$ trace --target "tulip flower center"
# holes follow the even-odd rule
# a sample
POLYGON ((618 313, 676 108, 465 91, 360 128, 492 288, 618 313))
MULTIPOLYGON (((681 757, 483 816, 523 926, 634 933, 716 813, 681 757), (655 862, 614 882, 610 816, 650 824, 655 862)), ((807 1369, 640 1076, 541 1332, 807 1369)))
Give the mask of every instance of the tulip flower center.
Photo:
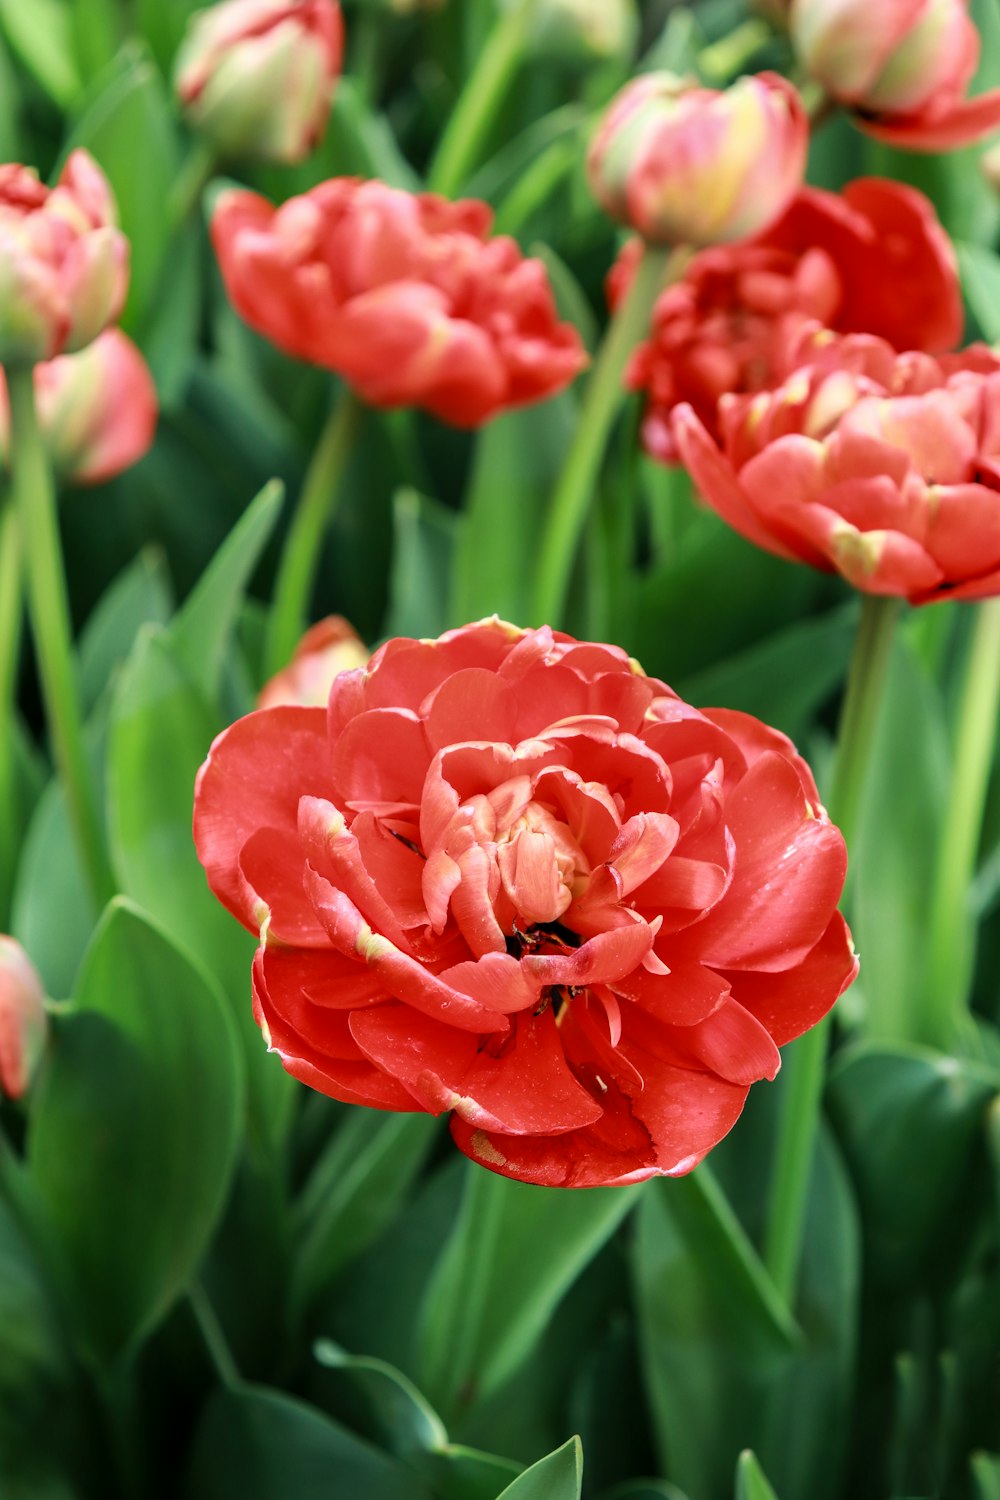
POLYGON ((497 830, 496 857, 502 886, 517 915, 528 928, 556 924, 570 905, 590 872, 589 862, 567 826, 544 806, 532 800, 505 830, 497 830))

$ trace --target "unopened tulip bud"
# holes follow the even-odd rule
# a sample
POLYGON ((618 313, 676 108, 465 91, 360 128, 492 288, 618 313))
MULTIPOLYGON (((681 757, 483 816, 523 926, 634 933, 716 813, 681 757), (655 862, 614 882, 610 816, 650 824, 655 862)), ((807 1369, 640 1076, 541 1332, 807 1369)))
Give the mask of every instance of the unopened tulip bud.
POLYGON ((328 118, 334 85, 340 70, 343 44, 341 11, 335 0, 226 0, 210 9, 194 14, 177 60, 175 87, 187 120, 223 157, 251 157, 288 163, 302 160, 321 138, 328 118))
POLYGON ((260 692, 257 708, 269 708, 285 705, 325 708, 334 678, 340 673, 366 666, 371 654, 344 617, 330 616, 311 627, 302 638, 290 664, 270 680, 260 692))
POLYGON ((9 936, 0 935, 0 1094, 16 1100, 25 1094, 34 1075, 44 1047, 48 1026, 44 1003, 44 992, 37 972, 19 943, 9 936))
POLYGON ((808 125, 801 101, 793 86, 776 74, 745 77, 724 91, 707 90, 667 72, 641 75, 621 91, 604 116, 588 154, 588 173, 593 192, 606 211, 654 244, 706 246, 745 238, 764 229, 782 213, 803 181, 808 141, 808 125))
MULTIPOLYGON (((158 414, 156 390, 149 370, 137 346, 118 328, 103 332, 86 350, 36 365, 34 375, 37 414, 41 431, 56 475, 67 484, 84 486, 102 483, 138 462, 152 445, 158 414)), ((0 369, 0 451, 7 456, 9 440, 9 408, 5 379, 0 369)))
POLYGON ((964 96, 978 65, 981 38, 968 13, 968 0, 824 0, 793 0, 790 16, 790 35, 797 55, 810 76, 840 103, 855 110, 860 127, 880 139, 916 150, 934 151, 967 144, 1000 127, 1000 89, 969 100, 964 96))
POLYGON ((0 165, 0 364, 21 367, 84 347, 120 314, 128 284, 128 243, 118 229, 114 199, 101 170, 87 152, 78 149, 69 156, 56 188, 49 190, 32 170, 16 164, 0 165))
POLYGON ((1000 195, 1000 142, 983 155, 980 161, 980 168, 987 183, 1000 195))
POLYGON ((635 0, 541 0, 536 9, 529 45, 536 55, 570 61, 622 57, 630 53, 638 37, 639 21, 635 0))

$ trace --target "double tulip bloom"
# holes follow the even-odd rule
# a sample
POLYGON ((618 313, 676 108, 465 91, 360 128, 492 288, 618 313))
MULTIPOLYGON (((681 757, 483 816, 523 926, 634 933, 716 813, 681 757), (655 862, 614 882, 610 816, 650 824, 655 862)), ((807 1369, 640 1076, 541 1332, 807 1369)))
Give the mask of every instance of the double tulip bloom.
MULTIPOLYGON (((133 342, 118 329, 108 329, 83 351, 34 366, 36 409, 41 430, 54 470, 60 480, 73 485, 101 484, 139 461, 153 444, 158 412, 156 389, 143 356, 133 342)), ((0 452, 8 453, 10 417, 5 378, 0 370, 0 452)))
POLYGON ((81 149, 70 154, 56 188, 45 187, 32 170, 16 164, 0 166, 0 365, 23 366, 83 348, 120 315, 128 283, 128 243, 117 227, 116 208, 107 182, 93 158, 81 149))
POLYGON ((588 153, 588 174, 592 190, 605 211, 653 244, 702 246, 741 239, 759 232, 780 215, 803 180, 808 144, 808 122, 797 92, 783 77, 769 73, 743 78, 723 92, 696 87, 668 72, 640 75, 617 95, 603 118, 588 153))
POLYGON ((321 139, 329 114, 334 86, 342 63, 343 31, 340 9, 335 0, 230 0, 194 15, 177 60, 174 84, 188 123, 202 134, 222 157, 251 157, 288 163, 302 160, 321 139))
POLYGON ((755 543, 780 556, 839 573, 865 592, 903 596, 916 605, 942 598, 975 599, 1000 594, 1000 358, 984 347, 937 359, 917 353, 899 355, 886 344, 870 337, 821 334, 803 351, 800 366, 776 391, 723 399, 720 405, 720 440, 713 439, 689 406, 675 413, 674 429, 681 456, 706 501, 733 527, 755 543))
POLYGON ((559 321, 544 265, 523 257, 513 239, 489 237, 491 210, 478 201, 452 202, 432 194, 412 194, 376 181, 333 179, 277 208, 260 196, 237 190, 220 198, 212 223, 213 239, 229 296, 245 320, 286 352, 339 373, 369 404, 379 407, 419 406, 453 425, 472 428, 511 407, 548 397, 568 384, 587 362, 577 329, 559 321))
POLYGON ((213 892, 261 940, 253 968, 254 1014, 288 1072, 337 1099, 383 1109, 452 1112, 451 1133, 467 1156, 505 1176, 561 1187, 614 1184, 688 1172, 736 1121, 752 1081, 776 1075, 780 1046, 818 1021, 856 974, 856 959, 837 905, 847 865, 843 839, 826 817, 808 769, 784 736, 741 712, 693 710, 619 650, 492 619, 429 641, 391 640, 361 669, 335 678, 326 710, 276 706, 241 719, 216 740, 196 786, 195 840, 213 892))
MULTIPOLYGON (((665 463, 678 460, 671 418, 677 404, 689 402, 706 428, 717 436, 717 405, 723 394, 759 391, 776 385, 789 374, 804 329, 819 323, 838 332, 870 332, 898 348, 934 352, 955 347, 962 335, 963 311, 955 254, 930 202, 920 193, 893 181, 871 178, 851 182, 840 195, 804 187, 778 222, 751 241, 704 250, 693 259, 682 278, 663 292, 655 307, 650 338, 635 352, 628 373, 629 386, 647 396, 642 438, 649 453, 665 463)), ((624 250, 608 282, 611 303, 620 301, 631 277, 639 243, 633 240, 624 250)))
POLYGON ((852 109, 861 128, 882 141, 916 150, 938 151, 968 144, 1000 128, 1000 89, 969 99, 965 95, 978 66, 980 37, 968 13, 968 0, 792 0, 788 21, 793 45, 805 69, 836 101, 852 109))

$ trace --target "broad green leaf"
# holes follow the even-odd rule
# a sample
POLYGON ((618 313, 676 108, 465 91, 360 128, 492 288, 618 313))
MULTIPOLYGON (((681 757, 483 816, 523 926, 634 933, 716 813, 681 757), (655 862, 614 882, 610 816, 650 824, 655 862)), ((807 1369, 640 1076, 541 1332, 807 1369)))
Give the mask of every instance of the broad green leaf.
POLYGON ((146 309, 138 332, 144 353, 156 386, 161 413, 178 408, 186 396, 188 382, 197 358, 202 312, 202 237, 200 224, 189 223, 180 228, 172 239, 165 264, 160 270, 157 290, 146 309))
MULTIPOLYGON (((585 113, 577 103, 561 106, 532 123, 518 135, 508 142, 470 178, 467 188, 468 195, 499 203, 506 195, 515 192, 526 171, 557 142, 573 138, 580 132, 586 121, 585 113)), ((502 211, 498 218, 498 229, 504 229, 500 221, 502 211)))
POLYGON ((396 492, 393 502, 393 551, 389 613, 384 632, 387 636, 403 635, 417 637, 436 636, 456 621, 449 617, 447 591, 452 569, 456 524, 456 513, 410 489, 396 492))
POLYGON ((319 1292, 332 1281, 340 1269, 361 1252, 389 1226, 419 1172, 439 1131, 438 1122, 426 1114, 381 1114, 356 1108, 342 1123, 313 1170, 297 1206, 296 1257, 294 1269, 293 1301, 300 1310, 308 1307, 319 1292))
POLYGON ((488 425, 478 437, 474 465, 456 545, 451 614, 455 620, 468 621, 493 613, 520 625, 527 622, 541 524, 576 423, 576 405, 570 393, 555 400, 505 414, 488 425))
POLYGON ((419 1363, 421 1386, 446 1417, 484 1398, 529 1358, 563 1296, 635 1203, 636 1188, 597 1189, 574 1193, 522 1184, 468 1165, 463 1209, 440 1261, 422 1309, 419 1363))
POLYGON ((84 712, 90 711, 130 653, 140 628, 145 624, 166 625, 172 612, 171 590, 162 555, 158 550, 150 548, 144 550, 118 577, 105 593, 91 614, 82 634, 79 647, 80 689, 84 712))
POLYGON ((170 76, 174 56, 190 17, 194 11, 204 8, 203 0, 135 0, 135 29, 144 36, 165 76, 170 76))
POLYGON ((627 1482, 603 1493, 598 1500, 688 1500, 684 1493, 674 1485, 666 1481, 650 1480, 639 1480, 627 1482))
POLYGON ((305 1500, 328 1500, 337 1495, 373 1500, 434 1500, 430 1490, 411 1469, 366 1443, 307 1404, 275 1390, 250 1386, 218 1393, 210 1400, 196 1436, 187 1484, 183 1492, 186 1500, 305 1500))
POLYGON ((80 1338, 93 1353, 106 1360, 133 1346, 161 1317, 184 1288, 202 1256, 223 1207, 236 1154, 242 1107, 242 1074, 235 1034, 217 990, 140 910, 119 897, 109 906, 86 956, 76 989, 74 1014, 63 1023, 33 1103, 27 1158, 30 1175, 56 1236, 67 1292, 80 1338))
POLYGON ((137 47, 121 55, 107 75, 107 83, 78 120, 67 143, 67 150, 84 146, 95 156, 108 178, 115 193, 122 228, 130 243, 130 285, 122 324, 128 332, 140 326, 157 288, 169 236, 169 193, 177 171, 178 157, 172 113, 163 81, 151 60, 137 47))
POLYGON ((208 969, 226 994, 244 1044, 253 1117, 262 1128, 279 1130, 294 1088, 274 1059, 268 1057, 250 1007, 250 969, 254 941, 210 893, 191 838, 194 779, 220 725, 178 658, 169 633, 146 626, 121 673, 112 704, 107 767, 108 828, 113 862, 123 890, 157 918, 180 946, 208 969))
POLYGON ((575 325, 587 350, 592 353, 596 350, 600 337, 597 321, 586 295, 572 271, 563 259, 546 244, 540 242, 531 245, 531 254, 540 260, 547 270, 555 298, 559 317, 575 325))
POLYGON ((574 1437, 558 1450, 534 1464, 508 1486, 497 1500, 580 1500, 583 1472, 583 1454, 579 1439, 574 1437))
POLYGON ((76 60, 79 71, 85 81, 89 80, 112 60, 122 41, 124 24, 120 0, 71 0, 71 30, 76 60))
POLYGON ((972 243, 957 243, 956 247, 964 294, 969 308, 983 337, 990 342, 1000 341, 1000 258, 992 248, 972 243))
POLYGON ((509 1459, 498 1457, 459 1445, 448 1444, 442 1451, 427 1456, 423 1463, 423 1470, 432 1486, 436 1500, 494 1500, 521 1471, 522 1466, 509 1459))
POLYGON ((750 1450, 745 1450, 740 1456, 737 1462, 735 1500, 778 1500, 775 1492, 768 1480, 755 1454, 750 1450))
POLYGON ((971 1455, 970 1466, 975 1489, 976 1500, 1000 1500, 1000 1456, 981 1451, 971 1455))
POLYGON ((8 1206, 0 1194, 0 1482, 13 1474, 35 1445, 34 1436, 54 1402, 66 1401, 70 1371, 56 1316, 37 1263, 8 1206))
POLYGON ((17 160, 22 153, 22 137, 20 121, 23 104, 22 95, 23 81, 16 68, 4 35, 2 16, 0 14, 0 159, 7 161, 17 160))
POLYGON ((445 1449, 448 1435, 437 1415, 408 1378, 385 1361, 351 1355, 329 1340, 320 1340, 313 1351, 325 1375, 324 1390, 332 1393, 336 1402, 336 1413, 351 1429, 376 1445, 402 1459, 411 1459, 416 1455, 445 1449))
POLYGON ((31 0, 31 4, 25 4, 23 0, 0 0, 0 23, 12 52, 55 103, 64 108, 72 103, 82 85, 75 61, 70 14, 60 0, 31 0))
POLYGON ((226 650, 239 616, 244 594, 254 569, 277 523, 284 496, 284 486, 278 481, 271 481, 255 498, 219 550, 174 620, 171 629, 173 649, 197 688, 212 702, 217 698, 226 650))
POLYGON ((418 191, 420 179, 401 152, 391 128, 385 117, 369 109, 363 99, 355 81, 347 76, 339 80, 325 142, 322 151, 322 157, 336 165, 330 169, 365 177, 374 177, 408 191, 418 191))
POLYGON ((665 1471, 687 1491, 703 1500, 716 1500, 731 1493, 733 1469, 739 1453, 762 1433, 768 1406, 785 1371, 803 1352, 803 1341, 721 1191, 702 1165, 695 1174, 675 1180, 662 1179, 649 1184, 639 1205, 634 1260, 639 1335, 644 1357, 648 1397, 665 1471))
POLYGON ((942 820, 948 780, 947 722, 939 691, 919 663, 904 636, 899 636, 894 647, 878 730, 870 758, 858 834, 850 852, 853 888, 850 912, 855 943, 863 958, 859 988, 866 1005, 865 1030, 874 1040, 920 1040, 925 976, 925 932, 933 859, 942 820), (915 850, 927 851, 924 857, 914 858, 915 850))
POLYGON ((927 1275, 954 1247, 953 1217, 968 1200, 966 1195, 974 1145, 983 1130, 985 1109, 1000 1080, 992 1070, 911 1045, 861 1044, 835 1058, 826 1096, 855 1184, 865 1230, 866 1248, 878 1284, 897 1289, 927 1275))

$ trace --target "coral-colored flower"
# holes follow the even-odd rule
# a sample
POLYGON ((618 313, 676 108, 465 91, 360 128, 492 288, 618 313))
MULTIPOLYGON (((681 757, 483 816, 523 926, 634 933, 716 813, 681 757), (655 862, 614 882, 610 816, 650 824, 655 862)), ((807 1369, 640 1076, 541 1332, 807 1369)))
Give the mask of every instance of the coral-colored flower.
POLYGON ((593 194, 608 213, 652 243, 706 245, 729 242, 757 233, 779 216, 803 181, 808 143, 808 123, 800 98, 792 85, 775 73, 745 77, 723 92, 698 87, 669 73, 648 73, 636 78, 617 95, 602 119, 588 153, 588 176, 593 194))
MULTIPOLYGON (((155 434, 158 411, 156 389, 146 362, 136 345, 119 329, 108 329, 82 352, 35 365, 34 376, 38 420, 54 469, 61 479, 72 485, 101 484, 138 462, 150 448, 155 434)), ((5 379, 0 369, 0 447, 6 457, 9 445, 9 408, 5 379)))
POLYGON ((235 190, 219 198, 211 231, 229 295, 245 321, 290 354, 336 371, 376 407, 419 406, 456 426, 476 426, 508 408, 550 396, 570 382, 587 362, 579 335, 570 324, 559 323, 546 271, 540 260, 525 259, 509 237, 488 238, 492 215, 488 205, 477 201, 452 202, 432 194, 414 195, 379 182, 344 179, 329 181, 277 209, 258 195, 235 190))
POLYGON ((391 640, 364 669, 335 679, 327 711, 279 707, 250 714, 217 738, 197 783, 193 834, 213 892, 261 941, 254 965, 254 1012, 271 1046, 291 1074, 340 1100, 393 1110, 453 1111, 452 1134, 464 1153, 503 1175, 550 1185, 587 1186, 686 1173, 732 1127, 752 1082, 777 1073, 780 1046, 817 1022, 851 981, 857 965, 846 926, 836 909, 847 866, 843 838, 826 817, 807 767, 784 736, 740 712, 692 709, 618 650, 491 619, 429 641, 391 640))
POLYGON ((321 139, 328 119, 334 86, 342 63, 343 29, 340 8, 335 0, 227 0, 193 16, 175 67, 175 88, 189 123, 212 142, 218 152, 226 156, 251 157, 288 163, 302 160, 321 139))
POLYGON ((11 937, 0 934, 0 1094, 13 1099, 21 1098, 28 1088, 44 1047, 48 1029, 42 984, 35 968, 19 943, 11 937))
POLYGON ((78 149, 70 154, 56 188, 49 190, 31 169, 15 164, 0 165, 0 363, 9 366, 30 364, 83 348, 120 315, 128 284, 128 243, 116 227, 116 209, 108 182, 89 153, 78 149))
POLYGON ((803 65, 834 99, 853 110, 856 123, 867 133, 889 143, 919 151, 945 150, 975 142, 1000 127, 1000 89, 968 99, 966 91, 977 69, 981 39, 968 13, 968 0, 792 0, 789 21, 792 42, 803 65))
POLYGON ((259 694, 256 706, 261 709, 287 705, 322 707, 326 705, 334 677, 341 672, 364 667, 371 654, 349 623, 342 616, 329 616, 313 625, 302 638, 289 665, 269 680, 259 694))
MULTIPOLYGON (((722 394, 758 391, 776 385, 790 373, 790 356, 806 327, 818 322, 839 332, 868 332, 899 348, 934 352, 955 347, 961 337, 964 316, 955 253, 928 199, 915 190, 892 181, 870 177, 850 183, 841 195, 805 187, 776 224, 755 239, 700 252, 680 280, 663 292, 654 311, 651 338, 635 352, 628 374, 629 387, 648 393, 643 438, 648 451, 663 462, 677 461, 670 416, 677 403, 689 401, 706 427, 716 434, 716 406, 722 394)), ((624 293, 641 241, 630 241, 609 277, 609 296, 614 304, 624 293)))
POLYGON ((681 457, 709 505, 751 541, 783 557, 839 573, 866 592, 904 596, 916 605, 943 597, 971 599, 1000 594, 1000 358, 983 346, 939 359, 917 353, 899 355, 885 343, 868 337, 824 334, 803 351, 803 363, 777 391, 722 399, 719 410, 722 441, 713 440, 690 407, 679 407, 673 422, 681 457))

